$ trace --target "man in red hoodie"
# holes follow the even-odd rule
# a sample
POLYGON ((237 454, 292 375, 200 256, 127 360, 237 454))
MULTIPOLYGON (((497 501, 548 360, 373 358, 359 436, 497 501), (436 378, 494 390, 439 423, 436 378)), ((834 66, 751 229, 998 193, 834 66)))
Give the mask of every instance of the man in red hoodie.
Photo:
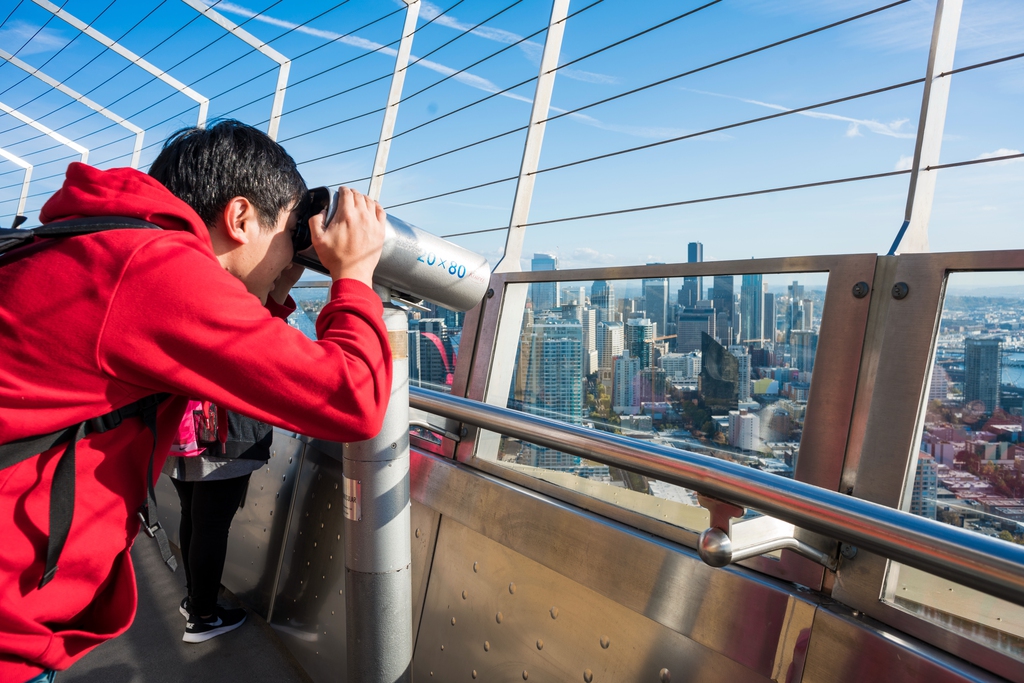
MULTIPOLYGON (((163 230, 125 229, 36 242, 0 256, 0 438, 2 444, 57 431, 161 392, 174 395, 158 406, 155 472, 159 472, 191 395, 313 437, 339 441, 365 440, 379 432, 391 388, 391 358, 380 299, 369 288, 382 249, 384 213, 377 203, 343 188, 337 213, 327 226, 320 215, 310 220, 314 249, 332 276, 330 299, 319 315, 315 343, 271 314, 265 304, 270 293, 293 282, 291 234, 305 186, 292 160, 276 142, 247 126, 228 120, 210 128, 186 130, 170 139, 152 167, 172 188, 132 168, 103 171, 78 163, 70 164, 63 187, 42 207, 41 222, 114 215, 150 221, 163 230)), ((146 496, 146 474, 155 441, 141 419, 132 417, 113 430, 89 434, 76 444, 73 522, 52 580, 42 586, 50 524, 50 494, 61 445, 0 472, 0 681, 24 682, 48 671, 65 669, 95 646, 126 631, 135 615, 137 594, 129 550, 141 527, 136 513, 146 496)))

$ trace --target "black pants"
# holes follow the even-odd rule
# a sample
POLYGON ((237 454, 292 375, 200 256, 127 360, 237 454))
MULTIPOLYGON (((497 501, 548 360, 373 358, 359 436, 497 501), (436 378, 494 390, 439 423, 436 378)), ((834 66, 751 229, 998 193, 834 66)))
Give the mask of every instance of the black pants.
POLYGON ((219 591, 225 560, 229 528, 245 492, 251 475, 246 475, 238 478, 198 482, 171 480, 178 493, 181 505, 181 520, 179 533, 188 593, 192 610, 196 615, 205 616, 213 613, 219 591))

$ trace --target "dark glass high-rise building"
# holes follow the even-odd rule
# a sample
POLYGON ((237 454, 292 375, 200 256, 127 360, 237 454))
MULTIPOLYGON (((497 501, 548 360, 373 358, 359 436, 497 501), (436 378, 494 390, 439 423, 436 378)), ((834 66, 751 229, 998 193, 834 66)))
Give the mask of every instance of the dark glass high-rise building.
POLYGON ((613 283, 608 281, 600 280, 593 283, 591 290, 591 306, 598 311, 598 317, 597 322, 614 322, 617 320, 616 311, 616 302, 613 283))
POLYGON ((768 344, 772 344, 775 342, 776 320, 776 299, 774 294, 765 292, 763 295, 763 336, 768 340, 768 344))
POLYGON ((983 404, 982 410, 989 413, 1000 407, 1001 338, 967 338, 965 342, 965 361, 964 404, 976 402, 983 404))
POLYGON ((665 336, 667 327, 669 304, 669 280, 665 278, 647 278, 642 281, 646 316, 656 325, 655 330, 656 336, 665 336))
POLYGON ((728 345, 733 343, 734 337, 735 323, 733 315, 734 307, 734 276, 714 276, 713 304, 716 312, 716 329, 718 338, 723 344, 728 345))
MULTIPOLYGON (((688 277, 684 278, 683 285, 678 294, 678 304, 681 306, 691 307, 695 305, 697 301, 702 300, 704 295, 703 290, 703 278, 699 277, 688 277)), ((688 244, 688 252, 687 263, 699 263, 703 262, 703 245, 699 242, 692 242, 688 244)))
POLYGON ((737 410, 739 397, 739 360, 713 338, 706 334, 702 334, 702 358, 699 378, 700 394, 707 407, 717 414, 724 414, 731 410, 737 410))

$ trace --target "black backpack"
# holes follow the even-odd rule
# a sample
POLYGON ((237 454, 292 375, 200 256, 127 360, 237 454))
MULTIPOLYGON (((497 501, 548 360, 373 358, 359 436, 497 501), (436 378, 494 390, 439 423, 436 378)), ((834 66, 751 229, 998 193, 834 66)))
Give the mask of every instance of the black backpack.
MULTIPOLYGON (((153 485, 153 469, 157 436, 156 418, 158 405, 171 395, 164 393, 149 396, 105 414, 45 435, 35 436, 0 445, 0 470, 15 465, 61 444, 68 444, 59 457, 51 487, 49 517, 50 522, 45 567, 38 589, 44 587, 54 576, 58 568, 58 561, 68 536, 73 517, 75 496, 75 444, 87 434, 105 432, 118 427, 124 420, 139 417, 152 434, 154 445, 150 455, 147 476, 147 498, 138 511, 143 530, 158 542, 163 559, 173 572, 177 565, 165 533, 156 519, 157 507, 153 485)), ((162 229, 157 225, 136 219, 117 217, 96 217, 55 222, 31 229, 0 229, 0 268, 4 265, 3 257, 13 250, 32 243, 39 238, 53 239, 121 229, 162 229)))

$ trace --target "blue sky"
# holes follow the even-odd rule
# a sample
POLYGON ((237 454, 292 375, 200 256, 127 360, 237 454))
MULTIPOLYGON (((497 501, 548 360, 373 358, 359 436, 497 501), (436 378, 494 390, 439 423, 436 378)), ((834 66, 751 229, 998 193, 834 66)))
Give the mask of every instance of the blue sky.
MULTIPOLYGON (((917 85, 847 103, 539 174, 529 218, 539 221, 901 169, 913 152, 922 91, 917 85)), ((547 125, 541 169, 922 77, 925 69, 935 2, 912 0, 874 16, 554 120, 547 125)), ((906 176, 539 226, 528 229, 524 257, 540 251, 558 254, 561 268, 683 261, 687 241, 703 241, 707 260, 807 254, 886 251, 902 219, 908 184, 906 176)), ((297 161, 310 184, 351 183, 365 191, 372 161, 403 17, 402 4, 388 0, 310 1, 237 0, 216 3, 216 9, 294 61, 279 138, 297 161)), ((424 4, 414 42, 405 95, 399 116, 394 140, 389 162, 392 169, 526 125, 551 2, 539 0, 451 0, 424 4), (519 87, 420 128, 427 121, 524 80, 519 87), (440 80, 514 43, 513 47, 434 86, 440 80)), ((726 0, 557 72, 552 115, 887 4, 878 2, 726 0)), ((275 65, 178 0, 68 0, 63 7, 211 99, 210 116, 229 115, 265 128, 276 78, 275 65)), ((196 104, 27 0, 6 0, 0 7, 0 47, 146 129, 145 169, 167 133, 196 121, 196 104)), ((424 201, 427 197, 517 175, 525 134, 521 131, 387 175, 381 200, 394 214, 440 235, 507 225, 515 188, 514 180, 424 201)), ((940 171, 931 226, 932 249, 1024 248, 1024 162, 1016 161, 940 171)), ((941 161, 952 162, 1024 150, 1024 63, 1022 59, 953 76, 941 161)), ((90 149, 90 162, 102 167, 127 165, 132 150, 128 132, 7 63, 0 66, 0 100, 90 149)), ((572 1, 562 52, 563 64, 705 3, 572 1)), ((1024 3, 1014 0, 964 0, 956 67, 1024 51, 1024 3)), ((28 211, 32 219, 74 152, 0 112, 0 147, 36 165, 28 211)), ((9 160, 0 163, 0 223, 10 223, 23 171, 9 160)), ((503 232, 455 238, 497 262, 503 250, 503 232)))

